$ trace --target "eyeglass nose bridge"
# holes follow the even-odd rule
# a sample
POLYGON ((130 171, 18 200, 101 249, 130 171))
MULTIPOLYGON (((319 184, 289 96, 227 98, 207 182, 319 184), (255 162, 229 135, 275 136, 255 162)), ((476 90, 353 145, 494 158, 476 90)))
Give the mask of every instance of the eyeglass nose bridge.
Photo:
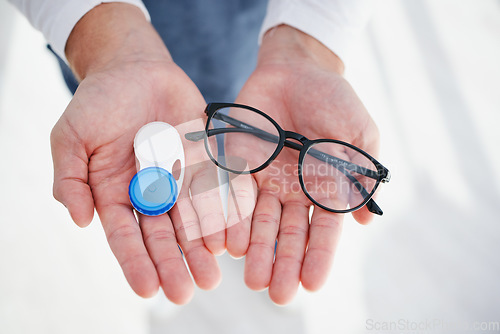
POLYGON ((285 131, 285 139, 293 139, 299 142, 303 145, 309 140, 308 138, 298 133, 291 131, 285 131))

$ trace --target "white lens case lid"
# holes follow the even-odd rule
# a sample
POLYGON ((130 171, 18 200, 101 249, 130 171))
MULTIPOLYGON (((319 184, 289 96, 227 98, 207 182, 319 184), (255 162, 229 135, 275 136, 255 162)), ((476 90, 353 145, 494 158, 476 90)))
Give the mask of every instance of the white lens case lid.
POLYGON ((184 151, 181 138, 177 130, 171 125, 167 123, 158 121, 149 123, 143 126, 137 133, 134 140, 134 149, 135 155, 139 164, 139 171, 149 167, 158 167, 166 170, 173 174, 174 165, 179 161, 175 167, 180 169, 180 175, 176 181, 178 188, 178 192, 180 193, 184 177, 185 161, 184 151))

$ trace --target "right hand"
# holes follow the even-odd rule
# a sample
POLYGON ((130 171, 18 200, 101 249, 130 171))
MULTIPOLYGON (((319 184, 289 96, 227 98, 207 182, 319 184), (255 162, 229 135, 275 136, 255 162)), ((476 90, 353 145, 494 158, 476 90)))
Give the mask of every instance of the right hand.
MULTIPOLYGON (((197 168, 186 171, 184 185, 179 200, 169 213, 156 217, 139 216, 138 225, 128 197, 128 185, 136 170, 133 140, 138 129, 149 122, 162 121, 175 125, 203 117, 205 101, 194 84, 181 69, 174 64, 164 44, 137 7, 121 3, 98 5, 80 20, 68 40, 66 54, 75 74, 82 80, 72 100, 52 131, 51 140, 54 168, 54 197, 66 206, 76 224, 82 228, 92 221, 94 206, 99 215, 110 246, 133 290, 140 296, 147 297, 155 294, 160 284, 169 300, 179 304, 188 302, 193 294, 193 284, 177 245, 181 247, 195 281, 201 289, 214 289, 220 281, 220 272, 214 255, 225 250, 225 232, 222 226, 219 232, 201 239, 199 220, 207 224, 224 226, 224 218, 217 188, 204 194, 202 200, 190 200, 189 187, 202 187, 206 182, 207 173, 216 178, 215 169, 197 168), (187 233, 200 235, 198 239, 186 238, 187 233)), ((203 147, 186 147, 186 165, 208 159, 203 147)))

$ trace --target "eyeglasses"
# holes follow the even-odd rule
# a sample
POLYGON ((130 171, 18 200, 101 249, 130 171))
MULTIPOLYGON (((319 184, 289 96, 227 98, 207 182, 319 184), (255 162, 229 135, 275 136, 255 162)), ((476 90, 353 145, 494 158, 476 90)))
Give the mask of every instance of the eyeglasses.
MULTIPOLYGON (((282 129, 277 122, 263 112, 247 105, 225 103, 209 103, 204 111, 208 117, 205 130, 185 134, 186 139, 193 141, 204 140, 206 150, 211 160, 219 167, 232 173, 249 174, 258 172, 269 166, 285 146, 299 152, 297 172, 301 189, 314 204, 328 211, 338 213, 346 213, 355 211, 366 205, 369 211, 379 215, 384 214, 372 197, 381 182, 386 184, 390 179, 390 171, 364 151, 348 143, 332 139, 323 139, 311 140, 300 134, 282 129)), ((294 191, 292 185, 287 185, 291 188, 285 191, 294 191)), ((277 186, 284 186, 278 182, 277 186)))

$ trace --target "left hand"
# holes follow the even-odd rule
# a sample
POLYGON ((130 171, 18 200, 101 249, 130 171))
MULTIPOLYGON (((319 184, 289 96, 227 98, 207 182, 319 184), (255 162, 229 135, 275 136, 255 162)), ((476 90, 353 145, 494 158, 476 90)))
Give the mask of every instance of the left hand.
MULTIPOLYGON (((348 142, 375 156, 378 150, 379 138, 377 127, 350 85, 342 76, 343 64, 337 56, 315 39, 289 26, 279 26, 266 34, 259 52, 258 66, 238 96, 237 103, 247 104, 263 111, 277 121, 283 129, 300 133, 310 139, 329 138, 348 142)), ((336 246, 340 235, 343 216, 315 207, 309 225, 309 209, 312 204, 301 190, 296 172, 289 173, 291 168, 297 168, 298 152, 285 148, 271 165, 253 175, 259 191, 252 221, 249 245, 246 255, 245 282, 251 289, 260 290, 269 287, 270 298, 277 304, 286 304, 294 297, 300 281, 307 290, 318 290, 324 283, 330 270, 336 246), (275 241, 279 238, 274 261, 275 241)), ((352 214, 359 223, 367 224, 373 215, 364 207, 352 214)), ((231 244, 229 232, 227 244, 231 244)))

